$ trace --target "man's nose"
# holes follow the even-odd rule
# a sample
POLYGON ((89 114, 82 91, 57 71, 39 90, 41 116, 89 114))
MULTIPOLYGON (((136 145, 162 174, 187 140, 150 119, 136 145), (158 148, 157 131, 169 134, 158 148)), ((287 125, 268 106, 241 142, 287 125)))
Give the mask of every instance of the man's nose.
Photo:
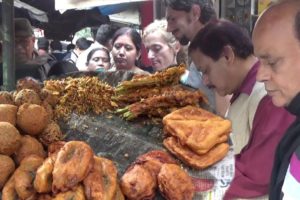
POLYGON ((203 83, 207 86, 211 84, 210 83, 209 79, 207 75, 202 75, 202 79, 203 83))
POLYGON ((265 66, 262 64, 261 63, 258 69, 256 77, 257 81, 262 82, 266 81, 270 79, 270 71, 267 66, 265 66))
POLYGON ((173 27, 172 26, 168 21, 167 26, 167 32, 172 32, 173 31, 173 27))
POLYGON ((154 52, 151 50, 149 50, 148 53, 148 58, 150 59, 154 58, 154 52))

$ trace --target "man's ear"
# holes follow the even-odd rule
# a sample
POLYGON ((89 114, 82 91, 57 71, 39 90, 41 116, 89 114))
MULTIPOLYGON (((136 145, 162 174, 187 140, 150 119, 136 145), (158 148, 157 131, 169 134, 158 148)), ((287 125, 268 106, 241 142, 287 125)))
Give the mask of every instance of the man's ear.
POLYGON ((198 21, 201 15, 201 9, 199 5, 195 4, 192 5, 191 13, 194 21, 198 21))
POLYGON ((234 51, 232 47, 229 45, 227 45, 223 47, 223 55, 228 62, 231 63, 234 61, 235 57, 234 51))

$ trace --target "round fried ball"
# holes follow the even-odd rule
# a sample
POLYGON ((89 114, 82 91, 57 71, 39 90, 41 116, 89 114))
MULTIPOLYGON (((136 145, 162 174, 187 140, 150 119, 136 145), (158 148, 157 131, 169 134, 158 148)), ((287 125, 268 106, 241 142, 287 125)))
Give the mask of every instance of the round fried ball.
POLYGON ((9 156, 15 152, 16 152, 19 147, 21 143, 21 136, 18 130, 11 124, 7 122, 0 122, 0 154, 8 155, 9 156))
POLYGON ((15 104, 18 106, 20 106, 25 103, 36 104, 40 105, 41 104, 41 100, 39 96, 34 90, 30 89, 21 89, 17 94, 15 98, 15 104))
POLYGON ((51 143, 56 142, 62 140, 63 136, 62 132, 59 126, 56 122, 52 121, 52 122, 48 124, 41 134, 39 136, 39 140, 46 146, 50 145, 51 143))
POLYGON ((54 115, 54 112, 52 107, 47 101, 43 101, 41 105, 42 106, 43 106, 48 114, 49 118, 49 119, 53 119, 54 115))
POLYGON ((37 94, 39 94, 41 90, 41 85, 38 80, 35 79, 31 77, 26 77, 18 80, 16 85, 17 91, 21 91, 23 89, 30 89, 34 90, 37 94))
POLYGON ((17 125, 26 133, 33 136, 40 134, 45 128, 49 122, 49 117, 46 111, 42 106, 34 104, 28 104, 26 103, 19 107, 17 115, 17 125))
POLYGON ((18 110, 17 106, 8 104, 0 104, 0 121, 3 122, 8 122, 15 126, 16 125, 16 121, 17 111, 18 110))
POLYGON ((54 106, 58 103, 59 99, 59 93, 51 91, 47 89, 42 89, 41 92, 41 99, 47 102, 52 106, 54 106))
POLYGON ((1 171, 0 176, 0 191, 8 179, 10 175, 14 172, 15 168, 15 165, 13 161, 9 156, 3 155, 0 154, 0 167, 1 171))
POLYGON ((9 104, 14 105, 13 97, 12 94, 6 91, 0 91, 0 104, 9 104))

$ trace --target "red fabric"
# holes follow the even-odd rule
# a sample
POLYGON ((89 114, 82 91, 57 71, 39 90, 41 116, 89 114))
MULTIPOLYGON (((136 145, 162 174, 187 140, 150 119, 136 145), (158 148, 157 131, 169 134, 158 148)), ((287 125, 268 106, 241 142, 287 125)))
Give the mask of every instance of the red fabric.
POLYGON ((235 158, 235 173, 234 178, 228 190, 225 195, 224 200, 230 200, 236 198, 252 198, 268 194, 268 190, 274 157, 276 147, 286 130, 295 119, 295 117, 282 108, 275 107, 272 102, 270 96, 265 96, 259 104, 254 119, 250 138, 248 143, 235 158))

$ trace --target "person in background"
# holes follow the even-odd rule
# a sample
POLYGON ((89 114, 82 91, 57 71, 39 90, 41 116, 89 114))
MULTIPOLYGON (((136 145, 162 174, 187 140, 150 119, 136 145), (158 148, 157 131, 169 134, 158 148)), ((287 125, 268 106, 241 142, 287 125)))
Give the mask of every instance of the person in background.
POLYGON ((86 38, 82 37, 81 37, 76 40, 75 48, 66 54, 66 56, 62 59, 65 60, 76 65, 76 60, 77 62, 78 57, 80 54, 91 46, 91 44, 86 38))
POLYGON ((49 55, 49 43, 48 39, 44 38, 46 37, 41 37, 39 38, 38 39, 37 43, 38 51, 38 55, 41 56, 49 55))
POLYGON ((194 38, 189 47, 189 51, 192 59, 196 66, 202 73, 202 77, 204 82, 208 87, 213 88, 221 96, 232 95, 231 102, 228 112, 227 118, 231 120, 232 124, 232 138, 235 155, 235 174, 230 186, 225 195, 224 200, 230 200, 240 198, 267 199, 267 196, 272 166, 272 160, 267 158, 271 158, 274 156, 276 147, 288 126, 289 126, 295 118, 285 110, 274 106, 262 83, 256 82, 255 78, 260 64, 258 60, 254 55, 251 39, 239 26, 229 21, 223 20, 213 20, 204 27, 199 32, 194 38))
POLYGON ((96 71, 98 72, 103 71, 107 71, 109 70, 111 66, 110 61, 110 54, 108 50, 108 49, 101 47, 100 48, 96 48, 90 51, 87 57, 87 61, 86 63, 88 71, 96 71))
MULTIPOLYGON (((212 0, 164 0, 166 8, 166 19, 168 23, 167 31, 172 33, 179 42, 183 45, 188 45, 197 33, 200 30, 211 20, 216 18, 216 14, 212 0)), ((211 108, 217 112, 217 114, 224 116, 227 109, 229 105, 229 98, 221 97, 211 89, 205 86, 202 82, 202 75, 197 70, 193 63, 191 63, 188 68, 188 73, 181 79, 182 83, 191 87, 199 89, 206 95, 209 101, 211 108)))
MULTIPOLYGON (((78 57, 76 64, 77 68, 81 71, 85 71, 87 70, 86 66, 87 56, 90 51, 95 48, 104 47, 111 51, 112 47, 112 38, 114 34, 117 29, 114 25, 106 24, 102 24, 98 29, 96 34, 94 43, 78 57)), ((113 63, 112 60, 111 63, 113 63)))
MULTIPOLYGON (((289 128, 284 135, 276 149, 275 159, 272 157, 265 157, 265 159, 272 159, 273 165, 269 190, 269 199, 274 200, 296 200, 300 199, 300 133, 300 78, 299 80, 300 69, 300 0, 285 0, 273 5, 264 12, 259 18, 254 28, 252 38, 254 45, 254 53, 259 59, 261 63, 257 73, 257 80, 263 83, 268 94, 275 106, 283 107, 289 112, 297 117, 293 124, 289 128)), ((275 125, 276 121, 271 123, 275 125)))
POLYGON ((127 27, 123 27, 118 30, 114 35, 112 40, 113 46, 112 52, 111 51, 116 69, 117 70, 124 70, 131 71, 138 74, 149 74, 149 73, 141 69, 137 66, 141 55, 141 50, 142 40, 140 34, 135 30, 131 28, 127 27))
POLYGON ((76 45, 75 47, 75 44, 71 43, 69 44, 68 44, 66 48, 68 53, 72 51, 74 48, 75 50, 76 45))
POLYGON ((63 52, 63 50, 61 42, 58 40, 53 40, 52 42, 51 40, 50 47, 51 55, 55 57, 57 61, 59 61, 63 60, 63 59, 65 55, 63 52))

